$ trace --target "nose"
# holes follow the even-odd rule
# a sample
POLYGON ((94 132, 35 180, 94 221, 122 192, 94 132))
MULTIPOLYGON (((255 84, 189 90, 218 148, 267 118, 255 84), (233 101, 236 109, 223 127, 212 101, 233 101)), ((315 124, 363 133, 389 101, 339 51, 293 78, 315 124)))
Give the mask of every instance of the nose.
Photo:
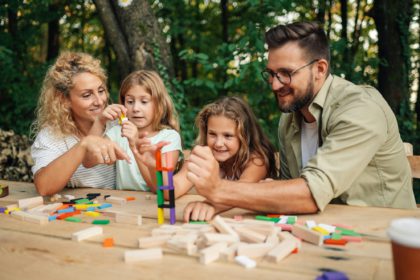
POLYGON ((106 101, 105 99, 104 101, 104 99, 98 92, 94 94, 94 105, 101 106, 103 106, 106 101))
POLYGON ((217 137, 215 142, 215 146, 218 147, 222 147, 224 144, 223 137, 217 137))
POLYGON ((273 91, 276 91, 281 89, 284 86, 275 76, 272 80, 271 86, 273 91))

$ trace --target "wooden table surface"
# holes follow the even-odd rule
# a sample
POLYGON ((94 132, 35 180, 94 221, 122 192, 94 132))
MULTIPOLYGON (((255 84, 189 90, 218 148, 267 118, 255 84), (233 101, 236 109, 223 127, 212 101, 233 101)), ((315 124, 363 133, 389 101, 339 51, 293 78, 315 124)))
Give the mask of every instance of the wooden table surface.
MULTIPOLYGON (((150 236, 151 229, 158 227, 157 220, 156 196, 150 193, 109 190, 65 189, 60 194, 71 194, 77 197, 83 197, 90 192, 99 192, 103 195, 110 194, 121 197, 132 196, 137 198, 123 206, 113 205, 114 209, 143 215, 143 225, 139 226, 113 223, 104 226, 104 235, 78 243, 71 240, 71 233, 92 226, 88 222, 74 223, 63 221, 53 221, 44 226, 17 220, 5 214, 0 214, 0 279, 106 279, 201 279, 314 279, 327 270, 336 270, 344 272, 352 279, 393 279, 392 255, 390 243, 386 235, 386 230, 391 220, 400 217, 420 217, 420 209, 410 210, 334 205, 330 205, 320 214, 298 216, 299 220, 312 219, 319 223, 341 223, 353 226, 356 231, 365 234, 362 243, 349 243, 345 246, 317 246, 304 242, 298 254, 292 254, 278 264, 273 264, 259 259, 256 268, 246 269, 233 262, 219 261, 206 265, 200 264, 197 257, 164 252, 163 259, 138 263, 124 263, 123 258, 125 250, 138 249, 138 237, 150 236), (114 237, 115 246, 111 248, 102 248, 102 240, 106 237, 114 237)), ((8 184, 10 189, 10 195, 0 199, 0 206, 12 205, 19 199, 37 196, 34 186, 28 183, 10 182, 0 180, 0 184, 8 184)), ((185 195, 176 201, 177 208, 177 224, 182 224, 182 211, 187 202, 204 199, 197 195, 185 195)), ((221 215, 228 218, 238 214, 252 217, 257 214, 241 209, 234 209, 221 215)))

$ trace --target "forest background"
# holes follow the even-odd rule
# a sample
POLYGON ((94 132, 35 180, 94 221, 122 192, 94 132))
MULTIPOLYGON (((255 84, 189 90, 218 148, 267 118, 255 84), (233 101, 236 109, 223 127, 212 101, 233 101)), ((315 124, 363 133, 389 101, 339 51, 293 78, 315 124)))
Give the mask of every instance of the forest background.
MULTIPOLYGON (((206 104, 226 95, 240 95, 249 103, 272 142, 277 145, 277 125, 280 115, 274 96, 259 74, 266 64, 266 50, 264 44, 264 31, 280 23, 315 20, 322 23, 331 43, 331 72, 358 84, 369 84, 378 88, 393 110, 398 120, 402 141, 413 143, 415 154, 420 154, 420 91, 419 87, 420 77, 420 0, 414 0, 269 0, 218 1, 204 0, 72 0, 24 0, 0 1, 0 130, 9 132, 0 141, 11 142, 10 134, 23 135, 22 142, 31 145, 30 126, 34 119, 36 106, 43 78, 48 68, 62 51, 67 50, 87 52, 100 59, 109 76, 109 88, 113 102, 118 102, 118 89, 123 78, 132 71, 140 69, 152 69, 158 71, 163 78, 179 113, 183 142, 186 149, 191 147, 197 132, 194 127, 194 119, 198 111, 206 104)), ((21 174, 30 172, 30 158, 13 158, 13 153, 18 155, 22 147, 15 147, 0 160, 0 178, 31 181, 31 175, 21 174), (15 166, 14 176, 7 175, 7 168, 15 166)), ((420 201, 420 182, 415 181, 416 197, 420 201)), ((12 143, 1 143, 4 153, 12 143)))

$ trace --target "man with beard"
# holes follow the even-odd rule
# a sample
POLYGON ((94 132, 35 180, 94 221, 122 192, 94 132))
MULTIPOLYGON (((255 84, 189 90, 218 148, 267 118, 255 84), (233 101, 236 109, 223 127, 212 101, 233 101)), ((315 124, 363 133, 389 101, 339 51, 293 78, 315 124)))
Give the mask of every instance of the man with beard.
POLYGON ((399 133, 396 119, 391 109, 378 91, 371 86, 358 86, 341 78, 330 74, 330 64, 329 43, 324 31, 318 24, 310 22, 300 22, 286 25, 280 25, 269 30, 265 36, 268 47, 268 63, 262 74, 264 80, 269 83, 276 98, 282 114, 278 129, 280 145, 281 179, 250 184, 221 180, 218 175, 219 166, 207 147, 195 147, 189 159, 188 168, 188 177, 194 184, 199 194, 203 195, 218 211, 233 206, 257 211, 280 213, 312 213, 323 210, 329 202, 352 205, 403 208, 416 208, 409 165, 399 133))

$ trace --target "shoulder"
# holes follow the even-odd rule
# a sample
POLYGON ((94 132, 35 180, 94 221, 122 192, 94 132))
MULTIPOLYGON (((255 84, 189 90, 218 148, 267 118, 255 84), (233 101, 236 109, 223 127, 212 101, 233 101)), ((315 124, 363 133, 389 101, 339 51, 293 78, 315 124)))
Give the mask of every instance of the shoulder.
POLYGON ((55 145, 55 144, 63 142, 63 140, 70 136, 63 136, 59 135, 52 130, 51 128, 47 127, 45 127, 39 131, 34 141, 34 145, 48 146, 55 145))
POLYGON ((160 130, 153 138, 159 141, 162 140, 180 140, 180 135, 176 130, 170 129, 162 129, 164 130, 160 130))

